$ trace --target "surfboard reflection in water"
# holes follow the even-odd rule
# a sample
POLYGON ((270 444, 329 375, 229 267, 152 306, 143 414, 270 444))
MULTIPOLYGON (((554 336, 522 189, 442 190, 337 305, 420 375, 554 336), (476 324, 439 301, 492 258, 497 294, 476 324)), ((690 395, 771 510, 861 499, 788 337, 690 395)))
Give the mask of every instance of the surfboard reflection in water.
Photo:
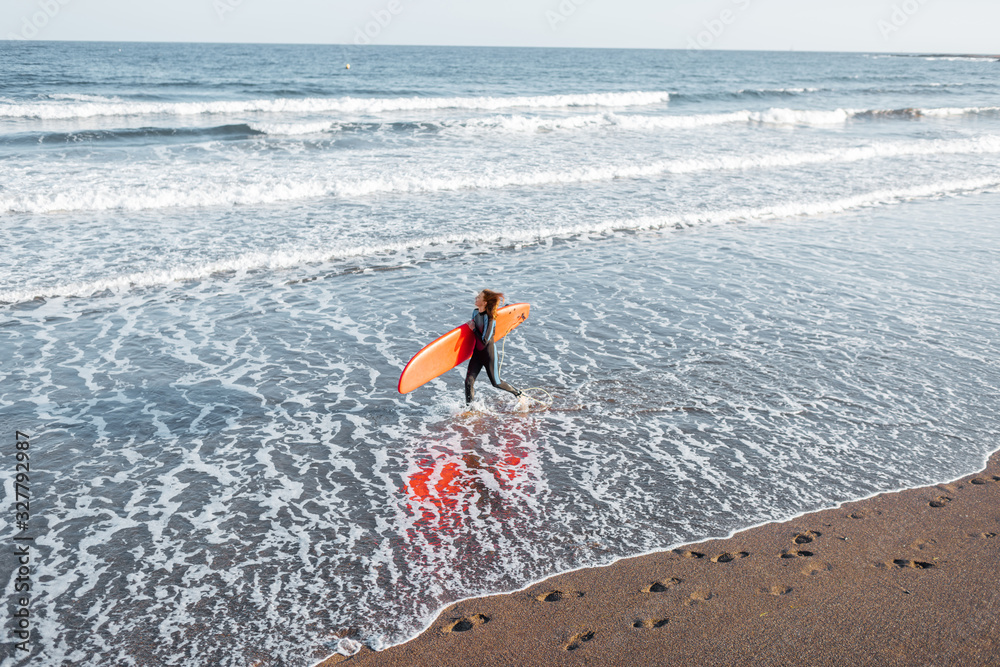
MULTIPOLYGON (((405 516, 399 519, 407 524, 400 534, 405 536, 404 550, 410 567, 430 567, 443 561, 460 570, 481 570, 487 563, 501 558, 506 543, 520 538, 514 534, 534 522, 536 495, 546 487, 537 454, 536 433, 530 421, 518 416, 507 422, 506 415, 484 415, 447 426, 440 440, 415 449, 406 456, 409 463, 401 491, 406 497, 405 516)), ((443 576, 453 577, 446 568, 433 568, 443 576)))

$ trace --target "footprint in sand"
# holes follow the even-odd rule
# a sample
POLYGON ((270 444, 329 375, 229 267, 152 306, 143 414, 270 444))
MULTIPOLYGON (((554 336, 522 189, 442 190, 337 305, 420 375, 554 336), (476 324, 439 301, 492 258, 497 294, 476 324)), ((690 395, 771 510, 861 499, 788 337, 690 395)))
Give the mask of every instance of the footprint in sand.
POLYGON ((942 508, 952 500, 950 497, 942 495, 943 496, 939 496, 934 500, 929 502, 929 506, 935 508, 942 508))
POLYGON ((688 606, 691 606, 711 600, 715 596, 710 591, 696 591, 690 595, 684 604, 688 606))
POLYGON ((774 596, 781 596, 790 593, 793 589, 790 587, 782 585, 775 585, 770 588, 769 593, 774 596))
POLYGON ((921 570, 924 569, 929 569, 935 567, 935 565, 931 563, 905 559, 897 559, 892 561, 892 566, 898 568, 909 568, 921 570))
POLYGON ((801 574, 808 576, 815 576, 833 570, 832 566, 828 563, 824 562, 811 562, 801 570, 801 574))
POLYGON ((454 619, 442 629, 442 633, 447 634, 455 632, 467 632, 490 621, 489 617, 482 614, 477 614, 472 616, 454 619))
POLYGON ((988 480, 980 478, 975 478, 969 481, 973 485, 985 485, 989 483, 988 480))
POLYGON ((739 559, 746 558, 750 554, 746 552, 730 553, 725 553, 719 554, 709 559, 714 563, 727 563, 739 559))
POLYGON ((699 552, 687 550, 678 549, 673 552, 685 558, 694 559, 699 559, 704 558, 705 554, 699 552))
POLYGON ((586 632, 579 633, 573 636, 564 646, 564 650, 573 651, 582 647, 585 643, 590 641, 595 637, 595 633, 592 631, 584 631, 586 632))
POLYGON ((802 550, 783 550, 780 554, 780 559, 807 558, 814 556, 813 552, 802 550))
POLYGON ((864 513, 858 512, 852 512, 851 514, 847 515, 848 517, 849 518, 857 520, 864 519, 865 517, 864 513))
POLYGON ((660 593, 668 590, 683 581, 677 578, 670 578, 672 579, 655 582, 643 588, 643 592, 650 593, 660 593))
POLYGON ((663 627, 669 623, 669 619, 637 619, 633 624, 634 628, 650 629, 663 627))
POLYGON ((983 533, 979 536, 984 539, 992 539, 997 537, 997 533, 988 532, 987 533, 983 533))
POLYGON ((568 591, 570 592, 554 590, 555 591, 549 591, 536 596, 536 600, 543 602, 557 602, 566 599, 573 599, 583 597, 585 593, 574 591, 568 591))
POLYGON ((918 539, 912 543, 911 546, 914 550, 922 551, 931 547, 936 544, 936 540, 928 540, 918 539))
POLYGON ((810 543, 823 534, 816 531, 809 530, 798 534, 793 538, 793 542, 798 545, 802 545, 810 543))

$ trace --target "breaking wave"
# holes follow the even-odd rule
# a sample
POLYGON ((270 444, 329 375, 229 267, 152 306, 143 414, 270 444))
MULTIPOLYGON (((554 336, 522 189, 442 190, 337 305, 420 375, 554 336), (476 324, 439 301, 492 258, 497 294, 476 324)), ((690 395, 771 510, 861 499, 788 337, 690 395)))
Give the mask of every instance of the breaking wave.
POLYGON ((10 194, 0 197, 0 213, 47 213, 77 211, 125 210, 260 205, 322 197, 354 198, 379 194, 422 193, 574 184, 714 171, 782 168, 814 164, 847 163, 895 157, 1000 153, 1000 136, 987 135, 970 139, 885 143, 815 152, 778 152, 770 154, 723 155, 710 157, 558 170, 522 171, 436 176, 419 173, 365 178, 326 179, 315 176, 307 178, 300 174, 271 175, 258 174, 222 184, 208 176, 179 179, 152 172, 136 174, 141 177, 134 183, 111 183, 97 187, 84 182, 51 194, 10 194), (150 187, 150 183, 164 180, 164 187, 150 187))
POLYGON ((331 261, 416 251, 424 249, 486 244, 503 246, 533 244, 551 239, 617 232, 635 232, 690 228, 700 226, 834 214, 861 208, 890 205, 916 199, 926 199, 996 190, 1000 187, 1000 177, 958 181, 948 181, 907 188, 881 190, 830 200, 789 202, 757 208, 731 208, 671 215, 612 220, 578 225, 566 225, 543 228, 443 235, 401 242, 338 248, 326 248, 297 251, 251 252, 230 259, 194 265, 114 276, 93 281, 0 292, 0 303, 17 303, 40 298, 69 297, 85 297, 110 291, 117 292, 209 278, 214 275, 239 272, 272 271, 331 261))
POLYGON ((668 92, 635 92, 546 95, 542 96, 490 97, 321 98, 293 99, 289 98, 218 101, 167 102, 123 101, 111 98, 99 101, 76 101, 70 104, 44 103, 0 103, 0 118, 49 119, 76 119, 106 116, 122 117, 152 115, 184 116, 237 114, 254 112, 275 113, 316 113, 327 112, 351 114, 372 114, 384 112, 447 109, 492 110, 515 108, 625 107, 664 104, 671 98, 668 92))

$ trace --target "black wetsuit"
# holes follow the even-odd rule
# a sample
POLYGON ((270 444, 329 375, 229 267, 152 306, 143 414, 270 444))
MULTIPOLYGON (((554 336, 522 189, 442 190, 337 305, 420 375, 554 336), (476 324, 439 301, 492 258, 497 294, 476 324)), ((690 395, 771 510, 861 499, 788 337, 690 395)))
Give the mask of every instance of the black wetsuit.
POLYGON ((472 319, 474 327, 475 348, 469 362, 465 385, 465 391, 467 404, 472 402, 474 398, 474 383, 481 370, 485 367, 489 379, 493 386, 507 391, 519 397, 521 392, 499 378, 499 371, 494 341, 495 323, 488 313, 475 310, 472 319))

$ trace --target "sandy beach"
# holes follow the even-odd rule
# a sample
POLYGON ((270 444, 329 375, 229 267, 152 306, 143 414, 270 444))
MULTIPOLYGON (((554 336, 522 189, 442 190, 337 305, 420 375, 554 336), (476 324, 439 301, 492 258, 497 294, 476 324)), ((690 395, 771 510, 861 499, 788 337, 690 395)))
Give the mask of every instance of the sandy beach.
POLYGON ((323 663, 357 666, 538 665, 1000 665, 1000 521, 1000 453, 996 453, 984 471, 950 483, 886 494, 744 531, 728 539, 706 541, 679 549, 620 561, 610 566, 563 574, 514 593, 464 601, 448 607, 424 633, 408 643, 377 653, 366 648, 351 658, 335 655, 323 663))

